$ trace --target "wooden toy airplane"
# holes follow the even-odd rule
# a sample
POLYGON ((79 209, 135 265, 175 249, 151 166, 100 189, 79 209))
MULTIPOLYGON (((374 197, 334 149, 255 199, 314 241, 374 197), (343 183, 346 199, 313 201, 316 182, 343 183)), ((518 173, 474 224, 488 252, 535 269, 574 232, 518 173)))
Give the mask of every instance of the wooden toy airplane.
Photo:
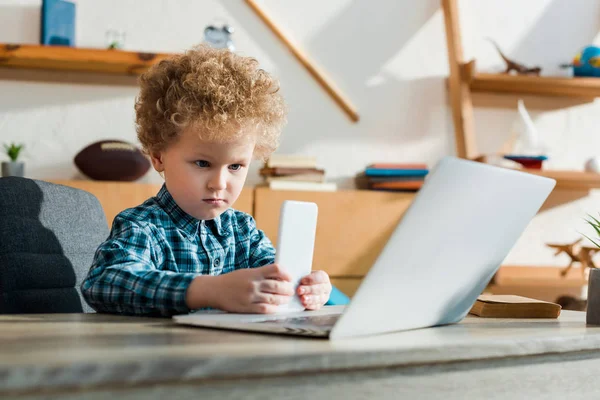
POLYGON ((579 244, 583 239, 582 237, 574 242, 564 244, 546 243, 547 246, 556 249, 555 256, 564 253, 568 255, 571 260, 568 266, 561 271, 561 276, 566 276, 566 275, 576 262, 580 264, 582 275, 585 275, 586 268, 597 268, 592 258, 594 254, 600 250, 599 248, 579 245, 579 244))

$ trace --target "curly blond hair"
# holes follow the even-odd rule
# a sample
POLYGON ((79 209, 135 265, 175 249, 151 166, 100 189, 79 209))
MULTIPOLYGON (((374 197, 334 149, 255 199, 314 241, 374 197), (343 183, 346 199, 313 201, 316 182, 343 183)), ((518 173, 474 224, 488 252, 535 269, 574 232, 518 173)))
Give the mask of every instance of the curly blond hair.
POLYGON ((286 121, 286 108, 276 80, 264 70, 258 68, 258 63, 254 58, 239 56, 226 49, 214 49, 202 44, 182 54, 168 58, 153 66, 140 77, 141 89, 135 104, 137 136, 147 154, 161 151, 177 139, 182 131, 191 126, 198 129, 201 139, 214 142, 227 142, 245 135, 254 135, 256 142, 254 157, 265 159, 278 147, 280 133, 286 121))

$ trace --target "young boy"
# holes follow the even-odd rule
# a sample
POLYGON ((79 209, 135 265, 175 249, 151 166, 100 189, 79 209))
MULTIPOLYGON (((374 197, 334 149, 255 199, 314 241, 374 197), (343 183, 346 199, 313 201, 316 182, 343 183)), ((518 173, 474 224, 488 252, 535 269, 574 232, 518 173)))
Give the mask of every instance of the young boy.
MULTIPOLYGON (((294 290, 284 265, 274 264, 275 251, 271 243, 257 227, 252 217, 231 208, 242 190, 252 158, 267 158, 277 147, 280 133, 285 121, 285 107, 276 82, 269 74, 259 68, 255 59, 235 55, 229 51, 199 46, 185 53, 160 62, 140 78, 141 90, 135 106, 138 137, 156 170, 164 176, 165 183, 157 195, 138 206, 121 212, 114 220, 110 236, 97 250, 90 270, 81 287, 85 300, 98 312, 168 316, 206 307, 241 313, 274 313, 279 305, 289 302, 294 290)), ((329 277, 324 271, 315 271, 301 280, 297 292, 306 309, 319 309, 328 300, 331 289, 329 277)))

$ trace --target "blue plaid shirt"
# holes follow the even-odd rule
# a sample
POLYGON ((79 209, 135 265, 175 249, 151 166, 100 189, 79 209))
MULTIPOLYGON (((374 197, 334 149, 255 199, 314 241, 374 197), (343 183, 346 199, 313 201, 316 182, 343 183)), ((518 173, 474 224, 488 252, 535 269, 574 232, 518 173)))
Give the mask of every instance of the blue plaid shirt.
POLYGON ((191 311, 185 303, 186 291, 192 280, 199 275, 220 275, 240 269, 259 267, 274 263, 275 251, 269 239, 256 227, 254 219, 249 215, 230 208, 214 220, 198 220, 183 211, 175 202, 164 184, 158 194, 137 207, 125 210, 115 217, 110 235, 97 249, 92 266, 81 286, 82 293, 88 304, 98 312, 168 316, 191 311))

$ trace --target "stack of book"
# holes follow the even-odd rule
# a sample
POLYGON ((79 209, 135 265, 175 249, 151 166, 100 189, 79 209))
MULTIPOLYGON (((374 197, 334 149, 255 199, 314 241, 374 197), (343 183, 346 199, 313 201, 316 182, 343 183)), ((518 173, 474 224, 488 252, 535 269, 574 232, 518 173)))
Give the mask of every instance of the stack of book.
POLYGON ((277 190, 295 190, 318 191, 334 191, 338 188, 335 183, 325 182, 325 171, 317 167, 317 162, 316 157, 291 155, 272 155, 267 161, 264 166, 260 171, 260 175, 264 178, 266 184, 270 189, 277 190))
POLYGON ((391 191, 405 191, 414 192, 419 190, 423 185, 425 178, 429 171, 426 164, 418 163, 376 163, 367 166, 364 172, 360 173, 356 178, 357 187, 364 189, 391 191))

